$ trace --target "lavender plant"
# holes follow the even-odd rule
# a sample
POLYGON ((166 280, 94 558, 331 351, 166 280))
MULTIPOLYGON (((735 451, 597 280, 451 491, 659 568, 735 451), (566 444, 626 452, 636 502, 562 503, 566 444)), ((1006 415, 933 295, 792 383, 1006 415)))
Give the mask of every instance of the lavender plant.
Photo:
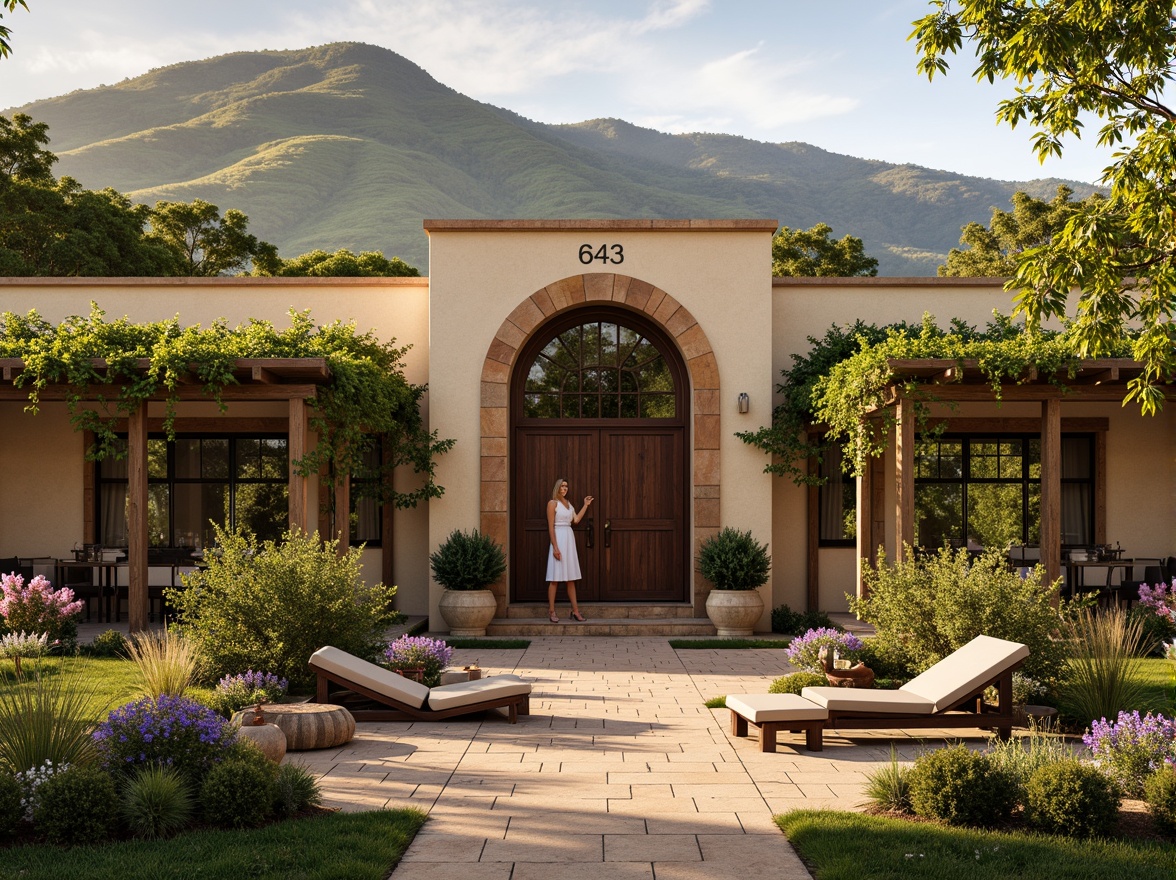
POLYGON ((157 698, 145 698, 118 708, 95 731, 93 736, 102 766, 113 773, 128 773, 144 765, 170 766, 193 781, 198 781, 211 767, 222 759, 236 737, 234 727, 213 710, 194 701, 180 696, 162 695, 157 698))
POLYGON ((439 684, 441 672, 449 663, 452 657, 453 648, 443 641, 424 637, 417 637, 404 635, 390 643, 383 653, 382 665, 391 670, 423 669, 423 683, 430 688, 439 684))
POLYGON ((799 669, 820 673, 824 671, 821 661, 820 654, 822 648, 831 651, 836 650, 843 659, 857 660, 857 653, 864 647, 861 641, 856 635, 831 628, 823 627, 809 630, 802 635, 792 640, 786 650, 786 654, 790 663, 799 669))
POLYGON ((222 677, 217 683, 212 699, 213 708, 227 717, 240 709, 263 702, 278 702, 286 695, 288 688, 288 680, 271 673, 256 672, 251 669, 241 674, 222 677))
POLYGON ((1093 723, 1089 732, 1083 737, 1083 741, 1103 770, 1118 782, 1128 796, 1141 797, 1144 793, 1144 779, 1154 771, 1166 766, 1176 766, 1176 723, 1162 715, 1147 714, 1141 717, 1139 711, 1119 712, 1116 722, 1108 722, 1105 717, 1093 723))

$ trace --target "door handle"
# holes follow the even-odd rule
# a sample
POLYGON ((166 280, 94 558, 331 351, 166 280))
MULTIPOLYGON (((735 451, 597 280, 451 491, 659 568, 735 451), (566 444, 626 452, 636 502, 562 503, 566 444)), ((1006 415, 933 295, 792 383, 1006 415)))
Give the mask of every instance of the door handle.
POLYGON ((611 520, 606 520, 604 524, 604 544, 605 548, 609 548, 611 545, 611 520))
POLYGON ((593 518, 589 515, 587 522, 587 548, 591 550, 594 546, 594 527, 593 518))

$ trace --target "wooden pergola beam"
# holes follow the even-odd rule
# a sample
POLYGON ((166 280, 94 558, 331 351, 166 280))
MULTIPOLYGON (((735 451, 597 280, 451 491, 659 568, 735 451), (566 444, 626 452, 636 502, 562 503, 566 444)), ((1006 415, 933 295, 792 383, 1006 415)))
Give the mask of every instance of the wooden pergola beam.
POLYGON ((128 538, 128 616, 130 633, 146 631, 149 612, 148 583, 148 500, 147 405, 142 403, 128 417, 128 495, 127 500, 128 538))

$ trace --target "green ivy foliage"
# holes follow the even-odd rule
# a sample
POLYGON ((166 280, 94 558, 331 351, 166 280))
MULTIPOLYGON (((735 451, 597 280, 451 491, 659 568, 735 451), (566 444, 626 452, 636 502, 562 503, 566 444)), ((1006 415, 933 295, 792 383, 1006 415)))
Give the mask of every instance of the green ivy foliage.
MULTIPOLYGON (((951 359, 960 365, 974 359, 999 402, 1003 385, 1023 383, 1034 372, 1063 388, 1080 363, 1066 334, 1041 329, 1030 332, 995 310, 992 319, 982 331, 958 319, 952 319, 946 331, 927 313, 920 324, 899 323, 880 327, 859 321, 845 329, 834 325, 820 341, 809 337, 813 347, 806 356, 793 355, 794 367, 782 372, 784 380, 776 389, 785 399, 774 411, 772 425, 736 435, 773 456, 764 471, 789 476, 798 484, 817 484, 824 480, 806 469, 806 458, 819 455, 834 442, 842 445, 846 470, 860 476, 868 459, 884 452, 895 415, 886 407, 888 390, 896 380, 887 359, 951 359)), ((930 404, 950 398, 950 391, 940 394, 941 385, 913 380, 902 383, 899 390, 915 400, 920 431, 925 427, 930 404)), ((1127 343, 1115 351, 1113 356, 1131 356, 1127 343)))
POLYGON ((238 358, 325 358, 332 377, 310 400, 310 428, 319 435, 318 446, 294 465, 298 474, 320 473, 329 485, 339 476, 361 470, 366 454, 383 434, 387 453, 370 490, 379 500, 407 508, 444 492, 434 481, 435 458, 452 448, 454 440, 443 440, 426 429, 418 406, 427 386, 408 383, 402 368, 407 349, 358 331, 353 321, 316 325, 308 311, 289 311, 290 327, 281 330, 268 321, 255 319, 233 328, 220 319, 207 326, 181 326, 178 318, 137 324, 124 317, 110 321, 94 302, 87 316, 71 316, 55 327, 34 310, 23 316, 8 312, 0 314, 0 358, 18 358, 26 364, 15 383, 29 390, 28 412, 36 413, 45 388, 64 383, 69 389, 66 400, 74 429, 92 431, 96 440, 87 455, 94 460, 124 454, 115 432, 115 419, 128 415, 153 396, 162 395, 166 401, 165 432, 172 438, 179 385, 195 376, 202 385, 204 394, 225 409, 221 391, 237 382, 232 371, 238 358), (408 465, 422 478, 417 488, 403 493, 392 488, 392 472, 401 465, 408 465), (151 361, 145 372, 139 368, 138 359, 151 361), (105 371, 96 366, 95 360, 105 361, 105 371))

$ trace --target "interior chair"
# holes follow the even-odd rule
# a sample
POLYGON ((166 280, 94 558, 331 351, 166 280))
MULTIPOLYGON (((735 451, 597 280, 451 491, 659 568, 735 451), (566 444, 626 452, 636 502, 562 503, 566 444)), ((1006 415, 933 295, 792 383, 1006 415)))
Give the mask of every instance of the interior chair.
POLYGON ((1171 583, 1171 576, 1168 572, 1168 561, 1157 559, 1142 565, 1137 564, 1132 567, 1131 578, 1123 580, 1118 589, 1117 600, 1130 608, 1133 603, 1139 601, 1139 589, 1144 584, 1151 586, 1161 583, 1171 583))
POLYGON ((332 646, 325 646, 310 656, 309 665, 317 677, 315 702, 341 705, 348 709, 357 721, 436 720, 471 714, 494 708, 505 708, 509 723, 515 723, 519 714, 528 715, 531 684, 516 675, 500 675, 431 688, 332 646))

